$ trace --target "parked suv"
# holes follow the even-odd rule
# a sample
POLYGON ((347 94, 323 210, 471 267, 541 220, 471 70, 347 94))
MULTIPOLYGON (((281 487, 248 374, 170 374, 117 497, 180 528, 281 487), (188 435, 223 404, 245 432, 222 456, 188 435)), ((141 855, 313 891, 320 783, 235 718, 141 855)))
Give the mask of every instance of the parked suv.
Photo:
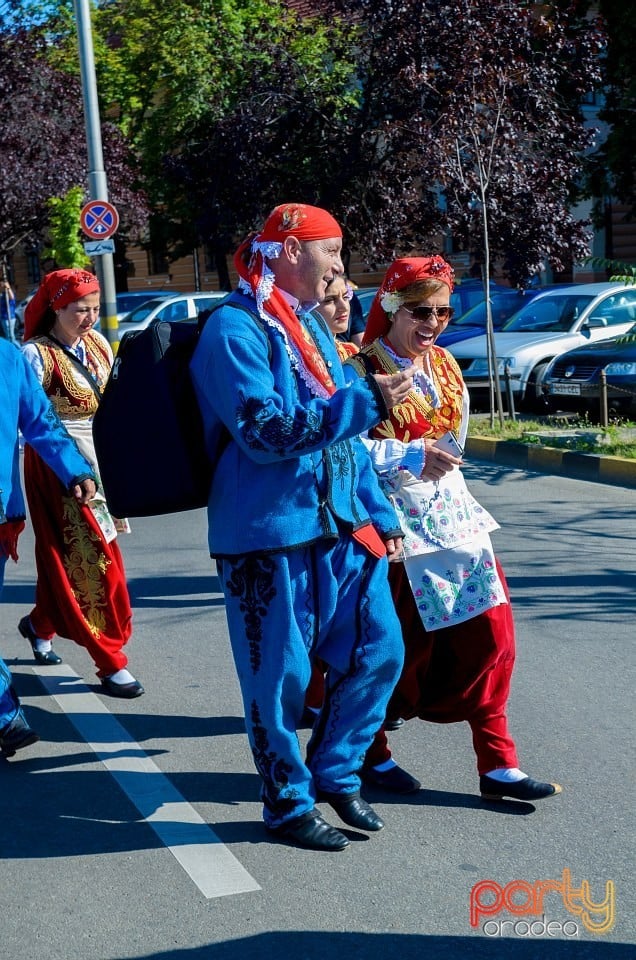
MULTIPOLYGON (((617 283, 606 282, 567 286, 540 294, 508 320, 502 329, 494 334, 499 375, 503 377, 507 365, 515 405, 531 409, 542 403, 542 382, 547 366, 554 357, 584 344, 611 338, 628 331, 636 320, 636 287, 617 283)), ((485 336, 477 336, 452 345, 452 353, 458 362, 475 406, 489 396, 488 379, 487 340, 485 336)))

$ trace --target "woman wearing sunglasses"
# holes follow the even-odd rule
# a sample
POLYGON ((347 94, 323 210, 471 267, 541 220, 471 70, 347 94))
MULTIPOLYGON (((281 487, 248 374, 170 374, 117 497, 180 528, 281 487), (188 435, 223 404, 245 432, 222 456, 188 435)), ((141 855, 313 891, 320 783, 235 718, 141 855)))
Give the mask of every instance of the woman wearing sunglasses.
MULTIPOLYGON (((506 711, 515 654, 514 624, 504 574, 493 550, 490 535, 499 525, 470 494, 461 471, 461 455, 468 427, 468 396, 459 367, 450 354, 434 343, 453 315, 449 302, 454 285, 452 268, 441 256, 397 259, 387 272, 370 310, 361 352, 345 362, 360 374, 391 373, 414 364, 417 370, 411 394, 370 434, 372 456, 385 490, 397 509, 404 535, 402 559, 389 565, 393 599, 401 621, 406 651, 404 669, 387 710, 387 723, 414 717, 440 723, 465 721, 470 724, 483 799, 511 798, 532 801, 560 793, 558 784, 535 781, 519 769, 515 744, 509 732, 506 711)), ((393 761, 383 729, 366 755, 363 780, 399 794, 418 790, 421 784, 393 761)))

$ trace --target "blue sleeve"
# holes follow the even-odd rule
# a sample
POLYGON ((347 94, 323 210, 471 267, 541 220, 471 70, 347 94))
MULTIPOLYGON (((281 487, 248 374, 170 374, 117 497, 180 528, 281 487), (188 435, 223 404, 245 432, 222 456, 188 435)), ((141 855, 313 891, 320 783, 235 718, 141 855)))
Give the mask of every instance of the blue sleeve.
MULTIPOLYGON (((214 414, 222 420, 246 455, 260 464, 295 458, 323 449, 336 442, 352 438, 386 418, 388 412, 373 377, 361 378, 349 386, 341 386, 328 398, 312 397, 301 382, 301 373, 295 373, 281 337, 268 336, 257 317, 229 306, 219 309, 213 321, 207 323, 192 363, 192 371, 204 417, 214 414)), ((332 342, 329 356, 335 371, 342 369, 332 342)), ((338 382, 344 382, 338 371, 338 382)))
POLYGON ((399 537, 403 535, 398 518, 391 502, 382 489, 370 455, 361 438, 351 441, 355 446, 356 457, 359 473, 359 481, 357 493, 372 519, 377 530, 385 540, 391 537, 399 537))

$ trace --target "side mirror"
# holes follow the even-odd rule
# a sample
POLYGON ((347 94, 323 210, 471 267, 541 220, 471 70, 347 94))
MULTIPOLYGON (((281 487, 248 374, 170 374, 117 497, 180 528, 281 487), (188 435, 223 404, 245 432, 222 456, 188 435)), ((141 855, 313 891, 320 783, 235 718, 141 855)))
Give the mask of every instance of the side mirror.
POLYGON ((584 323, 582 329, 586 328, 590 329, 607 327, 608 325, 607 318, 600 316, 592 316, 584 323))

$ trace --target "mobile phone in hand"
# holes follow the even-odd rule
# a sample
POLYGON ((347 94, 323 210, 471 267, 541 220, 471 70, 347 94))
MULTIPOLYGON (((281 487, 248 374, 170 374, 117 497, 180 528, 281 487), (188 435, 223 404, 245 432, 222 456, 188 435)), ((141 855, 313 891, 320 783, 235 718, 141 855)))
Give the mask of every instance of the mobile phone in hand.
POLYGON ((461 458, 463 457, 463 449, 453 431, 449 431, 441 437, 435 440, 435 445, 446 452, 456 457, 461 458))

